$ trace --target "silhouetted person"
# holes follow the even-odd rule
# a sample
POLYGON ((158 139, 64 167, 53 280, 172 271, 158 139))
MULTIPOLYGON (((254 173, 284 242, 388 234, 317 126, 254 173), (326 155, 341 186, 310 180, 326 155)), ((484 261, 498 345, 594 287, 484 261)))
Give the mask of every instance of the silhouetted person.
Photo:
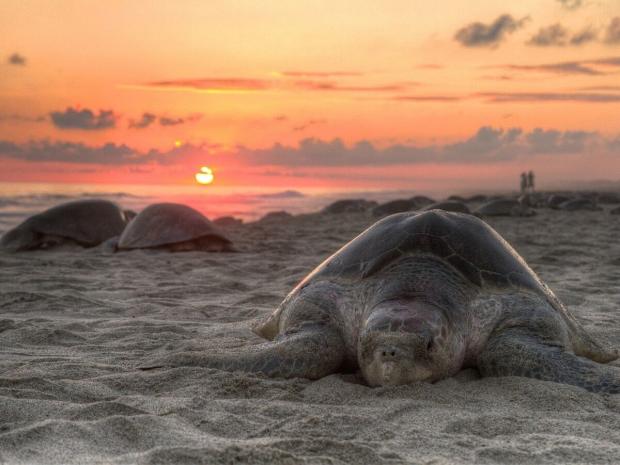
POLYGON ((528 173, 527 178, 527 183, 528 191, 532 193, 534 192, 534 180, 535 176, 533 171, 531 169, 528 173))
POLYGON ((528 177, 526 173, 522 171, 521 176, 521 184, 520 182, 521 192, 522 194, 526 193, 526 192, 528 185, 528 177))

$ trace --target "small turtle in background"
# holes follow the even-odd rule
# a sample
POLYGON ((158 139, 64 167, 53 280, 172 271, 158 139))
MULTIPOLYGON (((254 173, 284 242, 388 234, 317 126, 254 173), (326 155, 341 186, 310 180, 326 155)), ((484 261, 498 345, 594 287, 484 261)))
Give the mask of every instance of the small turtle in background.
POLYGON ((449 201, 444 201, 435 203, 427 206, 422 209, 423 211, 438 210, 442 210, 450 212, 471 214, 471 210, 469 208, 465 203, 458 201, 451 201, 447 200, 449 201))
POLYGON ((600 204, 620 204, 620 194, 615 192, 603 192, 598 194, 597 199, 597 203, 600 204))
POLYGON ((78 245, 84 247, 94 247, 113 237, 121 234, 130 218, 130 211, 123 211, 113 202, 101 199, 84 199, 61 204, 30 217, 21 224, 5 233, 0 241, 0 248, 14 252, 38 249, 47 249, 62 245, 78 245))
POLYGON ((332 214, 336 214, 358 212, 363 212, 377 206, 377 202, 373 201, 369 201, 364 199, 343 199, 334 202, 327 206, 322 210, 322 213, 332 214))
POLYGON ((466 202, 480 203, 489 200, 489 196, 482 194, 476 194, 471 196, 466 199, 466 202))
POLYGON ((558 208, 562 210, 569 211, 587 210, 590 211, 599 211, 603 209, 595 204, 596 203, 588 198, 578 198, 576 199, 571 199, 559 204, 558 208))
POLYGON ((474 212, 475 215, 485 217, 505 216, 524 217, 532 216, 536 215, 536 211, 524 205, 518 201, 513 199, 496 199, 488 202, 478 208, 474 212))
POLYGON ((253 329, 268 342, 250 347, 215 352, 181 351, 147 362, 141 369, 195 365, 234 371, 254 372, 276 377, 317 379, 341 371, 360 370, 367 383, 372 386, 433 382, 452 376, 464 368, 477 368, 483 376, 520 376, 575 385, 594 392, 620 394, 620 368, 605 364, 618 358, 618 353, 597 343, 511 246, 485 222, 473 216, 436 210, 422 213, 404 213, 392 215, 376 223, 328 258, 296 286, 273 313, 253 329))
POLYGON ((562 203, 566 202, 575 198, 574 196, 570 196, 559 194, 551 194, 547 199, 547 206, 553 209, 559 209, 559 207, 562 203))
POLYGON ((289 220, 293 218, 293 214, 283 210, 278 211, 271 211, 267 213, 257 221, 261 223, 265 223, 285 221, 289 220))
POLYGON ((224 227, 230 227, 239 226, 243 224, 243 220, 232 216, 222 216, 224 217, 219 217, 213 220, 213 223, 219 226, 224 227))
POLYGON ((387 216, 395 213, 399 213, 417 209, 418 205, 410 199, 397 199, 381 204, 374 208, 372 212, 374 216, 379 217, 387 216))
POLYGON ((234 251, 231 241, 222 234, 211 221, 198 211, 186 205, 173 203, 160 203, 150 205, 138 214, 130 223, 119 238, 116 249, 120 251, 136 249, 164 249, 172 252, 187 251, 228 252, 234 251))
POLYGON ((413 197, 410 200, 416 203, 419 207, 423 207, 436 203, 436 200, 433 199, 429 197, 422 195, 417 195, 413 197))

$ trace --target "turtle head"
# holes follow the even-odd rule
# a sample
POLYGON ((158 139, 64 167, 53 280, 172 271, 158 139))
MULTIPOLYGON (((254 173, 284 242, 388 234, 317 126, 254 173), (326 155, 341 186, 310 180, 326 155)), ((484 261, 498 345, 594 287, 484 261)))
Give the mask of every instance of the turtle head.
POLYGON ((0 248, 10 252, 17 252, 27 250, 34 248, 38 245, 38 234, 33 231, 29 228, 19 226, 11 230, 10 230, 3 235, 0 240, 0 248))
POLYGON ((374 308, 367 318, 359 336, 358 351, 358 362, 364 377, 371 386, 394 385, 407 384, 422 381, 433 382, 451 375, 461 367, 463 347, 458 337, 454 337, 444 313, 437 307, 420 301, 400 300, 391 300, 380 304, 374 308))

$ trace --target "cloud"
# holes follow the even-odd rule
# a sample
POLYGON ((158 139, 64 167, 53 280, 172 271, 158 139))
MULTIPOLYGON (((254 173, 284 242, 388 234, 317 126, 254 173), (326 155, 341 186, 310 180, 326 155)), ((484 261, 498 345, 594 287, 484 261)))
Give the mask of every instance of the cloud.
POLYGON ((156 121, 157 115, 145 111, 139 120, 130 120, 129 128, 141 129, 146 128, 156 121))
POLYGON ((248 91, 265 90, 271 87, 270 81, 258 79, 234 78, 202 78, 198 79, 181 79, 151 82, 146 84, 147 87, 164 88, 180 88, 209 91, 248 91))
POLYGON ((302 140, 297 147, 284 146, 279 143, 268 149, 254 150, 242 148, 239 155, 248 163, 254 165, 272 165, 290 167, 300 167, 319 166, 326 167, 403 165, 425 163, 479 163, 509 161, 519 157, 543 154, 589 154, 596 146, 609 150, 610 142, 597 133, 582 131, 562 131, 538 128, 526 133, 520 128, 505 129, 489 127, 481 127, 472 137, 452 144, 423 146, 394 144, 384 148, 378 148, 370 142, 362 140, 350 146, 345 145, 341 139, 326 141, 311 138, 302 140))
POLYGON ((574 10, 580 8, 582 5, 582 0, 556 0, 563 5, 561 6, 563 7, 570 10, 574 10))
POLYGON ((282 71, 277 74, 287 77, 299 77, 318 78, 341 77, 355 77, 362 76, 363 73, 355 71, 282 71))
POLYGON ((65 111, 50 112, 52 122, 57 128, 62 129, 102 130, 116 127, 118 117, 110 110, 100 110, 97 115, 89 109, 85 109, 79 110, 68 106, 65 111))
POLYGON ((578 88, 577 90, 582 91, 592 91, 603 92, 607 91, 614 92, 620 92, 620 85, 600 85, 598 86, 590 86, 578 88))
POLYGON ((545 130, 537 128, 525 136, 528 145, 531 153, 542 153, 546 154, 559 153, 583 153, 587 148, 590 141, 598 141, 599 137, 596 132, 578 131, 571 131, 545 130))
POLYGON ((47 117, 42 115, 40 116, 34 116, 24 115, 16 113, 12 113, 10 114, 0 114, 0 121, 6 121, 24 123, 38 123, 46 121, 47 117))
POLYGON ((159 124, 162 126, 173 126, 178 125, 196 121, 202 118, 202 114, 194 114, 186 117, 171 117, 163 116, 159 117, 159 124))
POLYGON ((569 41, 570 45, 577 46, 590 42, 595 41, 598 37, 598 32, 590 27, 586 27, 580 32, 573 34, 569 41))
POLYGON ((34 162, 58 162, 80 164, 118 165, 138 165, 154 163, 164 165, 173 164, 181 160, 190 153, 201 152, 207 153, 203 146, 183 146, 166 151, 161 151, 153 149, 143 153, 124 144, 107 143, 100 146, 89 146, 82 143, 59 141, 52 142, 47 140, 41 140, 19 144, 8 141, 0 141, 0 157, 5 157, 34 162))
POLYGON ((450 102, 455 101, 462 100, 462 97, 457 96, 439 95, 398 95, 394 97, 393 96, 393 100, 401 101, 424 102, 450 102))
POLYGON ((323 124, 324 124, 328 121, 324 119, 316 119, 314 120, 310 120, 305 122, 298 126, 293 127, 293 131, 303 131, 308 128, 312 126, 323 124))
POLYGON ((527 17, 518 20, 507 14, 500 16, 490 24, 486 24, 479 22, 474 22, 460 29, 455 33, 454 38, 464 46, 469 47, 483 47, 496 46, 509 34, 514 32, 523 26, 528 19, 527 17))
POLYGON ((620 57, 610 57, 606 58, 586 60, 534 65, 519 65, 511 64, 499 66, 499 68, 522 71, 539 72, 548 72, 557 74, 574 75, 572 74, 583 75, 588 75, 592 76, 609 74, 608 68, 620 67, 620 57))
POLYGON ((406 86, 402 84, 370 85, 342 85, 335 82, 329 81, 300 80, 292 83, 292 87, 302 90, 311 91, 329 91, 352 92, 396 92, 405 90, 406 86))
POLYGON ((566 45, 566 41, 568 36, 568 30, 558 23, 557 23, 550 26, 542 28, 533 36, 530 39, 526 44, 537 46, 566 45))
POLYGON ((609 44, 615 45, 616 44, 620 44, 620 16, 615 16, 611 21, 606 30, 605 38, 605 42, 609 44))
POLYGON ((336 76, 341 77, 350 77, 361 76, 361 73, 347 72, 320 72, 298 71, 287 71, 279 73, 285 79, 263 80, 259 79, 229 78, 225 79, 213 78, 161 81, 148 83, 137 88, 167 88, 179 90, 198 90, 208 92, 233 92, 274 90, 285 91, 315 91, 338 92, 397 92, 419 83, 409 82, 378 84, 344 84, 334 80, 318 79, 291 79, 300 77, 319 78, 324 78, 336 76))
POLYGON ((542 92, 481 92, 474 95, 495 103, 518 102, 548 102, 553 101, 555 102, 562 101, 600 103, 615 103, 620 102, 620 94, 584 93, 564 93, 542 92))
POLYGON ((157 122, 162 126, 173 126, 196 121, 202 118, 202 114, 197 113, 184 117, 179 117, 159 116, 153 113, 146 112, 137 120, 130 120, 128 128, 141 129, 146 128, 157 122))
POLYGON ((137 158, 135 152, 125 145, 118 145, 110 143, 97 147, 90 147, 80 143, 65 142, 34 141, 23 144, 17 144, 5 141, 0 141, 0 156, 36 162, 54 162, 110 164, 131 164, 136 162, 137 158))
POLYGON ((169 150, 158 150, 140 151, 123 144, 110 143, 99 146, 90 146, 80 143, 47 140, 18 143, 0 140, 0 157, 36 162, 58 162, 85 165, 117 165, 135 167, 187 164, 206 159, 213 160, 222 165, 229 163, 242 163, 248 167, 262 167, 275 166, 293 169, 297 167, 363 167, 426 164, 463 164, 494 163, 546 154, 579 154, 587 156, 594 153, 611 153, 620 155, 620 135, 608 139, 596 132, 582 131, 566 131, 538 128, 528 131, 518 128, 498 128, 483 126, 471 137, 449 144, 420 146, 409 143, 404 144, 394 143, 382 148, 367 140, 361 140, 349 146, 337 138, 330 141, 308 138, 301 140, 297 146, 285 146, 278 143, 267 149, 253 149, 239 146, 234 152, 221 152, 214 146, 188 144, 169 150))
POLYGON ((27 62, 26 58, 23 56, 17 53, 13 53, 8 57, 7 62, 8 64, 12 65, 21 66, 25 66, 27 62))
POLYGON ((559 23, 557 23, 546 27, 540 28, 538 32, 525 44, 529 45, 542 47, 553 46, 580 46, 588 42, 591 42, 597 39, 598 33, 592 27, 587 27, 579 32, 571 34, 570 31, 559 23))

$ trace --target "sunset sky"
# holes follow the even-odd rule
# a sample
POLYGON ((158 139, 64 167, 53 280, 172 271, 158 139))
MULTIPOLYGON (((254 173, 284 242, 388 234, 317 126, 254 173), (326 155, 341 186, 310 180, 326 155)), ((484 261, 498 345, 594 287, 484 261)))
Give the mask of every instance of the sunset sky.
POLYGON ((211 187, 258 186, 280 188, 428 188, 434 186, 499 188, 514 185, 521 170, 534 169, 542 186, 581 180, 620 179, 620 0, 525 0, 515 3, 474 0, 470 1, 354 0, 349 1, 137 0, 9 0, 0 2, 0 181, 159 184, 192 184, 200 166, 212 167, 216 179, 211 187))

